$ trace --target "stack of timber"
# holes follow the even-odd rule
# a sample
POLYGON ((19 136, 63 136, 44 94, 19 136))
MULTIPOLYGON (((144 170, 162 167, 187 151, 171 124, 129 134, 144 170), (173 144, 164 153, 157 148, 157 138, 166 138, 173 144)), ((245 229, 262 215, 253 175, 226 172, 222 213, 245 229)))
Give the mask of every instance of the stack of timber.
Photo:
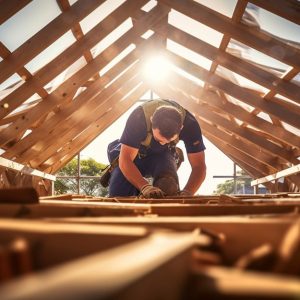
POLYGON ((102 198, 79 195, 62 195, 36 198, 36 194, 31 191, 10 190, 9 197, 0 196, 0 300, 33 299, 216 299, 296 299, 300 297, 300 194, 292 193, 282 193, 263 195, 220 195, 166 198, 162 199, 112 198, 102 198))

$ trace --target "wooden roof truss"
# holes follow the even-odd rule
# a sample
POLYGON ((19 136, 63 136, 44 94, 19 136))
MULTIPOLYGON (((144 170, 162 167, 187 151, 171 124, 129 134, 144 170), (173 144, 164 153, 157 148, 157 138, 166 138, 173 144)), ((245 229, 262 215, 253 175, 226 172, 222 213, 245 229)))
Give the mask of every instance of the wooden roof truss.
MULTIPOLYGON (((0 46, 0 84, 17 74, 22 80, 6 88, 0 95, 0 145, 2 157, 48 173, 54 174, 82 149, 91 142, 135 103, 150 89, 160 96, 174 99, 195 114, 206 137, 254 178, 265 176, 298 164, 300 155, 300 95, 299 82, 296 78, 300 70, 300 51, 297 43, 288 42, 256 27, 247 25, 243 17, 248 4, 253 4, 300 26, 300 3, 295 0, 276 1, 250 0, 238 0, 231 18, 196 1, 188 0, 160 0, 156 1, 136 0, 127 0, 113 10, 88 31, 82 29, 82 22, 89 14, 105 5, 105 0, 79 0, 72 5, 66 0, 56 0, 61 13, 13 51, 1 41, 0 46), (149 54, 163 53, 176 68, 172 71, 168 80, 160 84, 147 82, 142 75, 142 67, 149 54), (172 24, 170 16, 174 11, 210 28, 223 35, 218 47, 185 31, 180 24, 172 24), (260 52, 289 66, 284 72, 278 73, 234 53, 229 46, 234 41, 260 52), (70 30, 75 40, 59 54, 34 72, 28 70, 27 65, 70 30), (198 54, 212 63, 208 69, 171 48, 170 41, 198 54), (232 74, 236 74, 260 86, 260 90, 250 89, 229 79, 232 74), (97 54, 97 46, 108 37, 122 28, 124 32, 97 54), (57 77, 70 68, 74 68, 57 87, 53 83, 57 77), (148 12, 144 7, 147 3, 153 6, 148 12), (150 31, 152 35, 146 39, 143 35, 150 31), (185 76, 177 70, 183 71, 192 77, 185 76), (126 31, 123 24, 130 24, 126 31), (80 58, 84 63, 78 64, 80 58)), ((0 24, 3 24, 32 2, 28 0, 3 0, 0 4, 0 24)), ((297 192, 300 188, 300 176, 296 174, 285 178, 289 190, 297 192)))

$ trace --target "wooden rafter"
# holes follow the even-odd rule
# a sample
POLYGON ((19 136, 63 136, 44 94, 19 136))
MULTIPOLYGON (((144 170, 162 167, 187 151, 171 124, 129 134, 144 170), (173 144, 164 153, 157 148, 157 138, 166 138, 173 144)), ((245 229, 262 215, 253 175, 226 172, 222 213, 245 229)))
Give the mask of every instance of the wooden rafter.
POLYGON ((176 10, 222 33, 229 34, 233 38, 249 46, 291 66, 296 67, 300 67, 300 50, 290 46, 279 40, 274 38, 267 34, 255 29, 249 27, 243 24, 234 24, 229 17, 227 17, 218 12, 196 2, 191 0, 159 0, 159 2, 163 3, 176 10), (282 55, 280 51, 273 51, 273 49, 285 49, 285 55, 282 55))
POLYGON ((2 0, 0 4, 0 25, 3 23, 19 11, 29 3, 33 0, 2 0))

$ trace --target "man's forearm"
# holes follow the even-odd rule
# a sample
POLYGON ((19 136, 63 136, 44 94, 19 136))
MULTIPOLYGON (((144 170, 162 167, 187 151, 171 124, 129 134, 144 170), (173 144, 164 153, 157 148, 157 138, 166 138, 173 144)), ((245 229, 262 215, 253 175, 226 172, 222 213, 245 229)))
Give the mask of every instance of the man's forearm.
POLYGON ((131 160, 127 160, 127 161, 119 163, 119 166, 123 174, 129 182, 133 185, 139 190, 141 190, 141 187, 148 183, 146 179, 144 178, 143 177, 140 172, 136 166, 131 160))
POLYGON ((205 179, 206 175, 206 169, 204 168, 193 168, 187 183, 184 189, 193 195, 196 193, 205 179))

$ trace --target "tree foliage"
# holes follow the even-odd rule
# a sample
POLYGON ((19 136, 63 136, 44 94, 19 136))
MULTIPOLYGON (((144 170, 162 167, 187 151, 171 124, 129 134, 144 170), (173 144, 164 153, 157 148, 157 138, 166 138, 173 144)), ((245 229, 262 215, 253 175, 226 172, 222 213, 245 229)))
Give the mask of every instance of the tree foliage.
MULTIPOLYGON (((251 186, 251 178, 247 178, 243 179, 237 179, 236 182, 236 188, 237 194, 248 193, 253 193, 253 189, 251 186)), ((217 185, 217 189, 214 192, 214 194, 233 194, 234 192, 234 179, 229 179, 231 180, 227 180, 223 183, 217 185)), ((238 177, 239 176, 246 176, 247 174, 242 170, 237 172, 238 177)))
MULTIPOLYGON (((80 172, 81 176, 99 176, 99 178, 80 179, 80 194, 84 194, 94 196, 108 196, 108 190, 100 185, 99 179, 102 173, 102 170, 107 166, 98 162, 91 158, 88 159, 84 159, 80 161, 80 172)), ((60 178, 56 180, 54 186, 56 194, 63 194, 67 193, 76 194, 78 193, 77 182, 76 178, 60 178)), ((74 158, 56 174, 59 176, 77 176, 78 168, 78 162, 76 158, 74 158)))

